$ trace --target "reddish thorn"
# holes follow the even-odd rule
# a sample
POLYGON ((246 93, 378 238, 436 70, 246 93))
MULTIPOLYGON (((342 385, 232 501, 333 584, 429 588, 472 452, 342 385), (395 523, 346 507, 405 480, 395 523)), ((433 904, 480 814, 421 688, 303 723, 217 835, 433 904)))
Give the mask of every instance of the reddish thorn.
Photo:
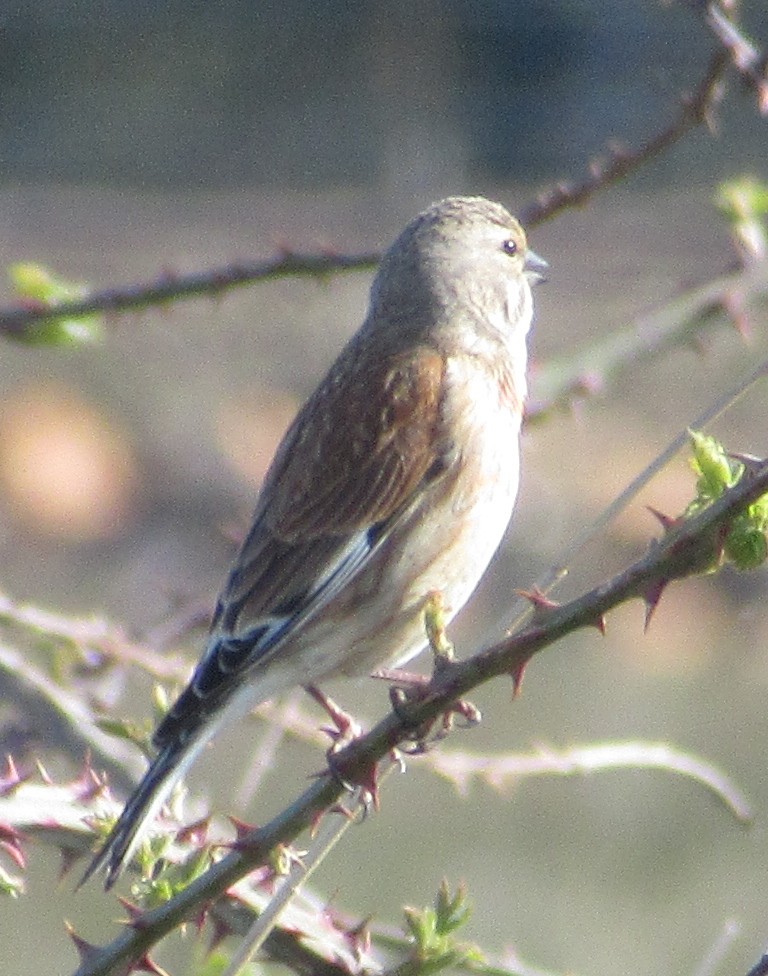
POLYGON ((348 821, 353 822, 356 818, 356 814, 351 810, 345 807, 340 802, 331 806, 328 810, 329 813, 335 813, 345 817, 348 821))
POLYGON ((590 622, 590 625, 595 627, 603 637, 606 633, 606 619, 604 614, 600 613, 599 615, 590 622))
POLYGON ((362 733, 360 726, 353 718, 316 686, 310 684, 305 688, 309 694, 321 707, 333 723, 334 730, 324 729, 334 741, 356 738, 362 733))
POLYGON ((16 843, 27 839, 23 833, 11 824, 6 822, 0 822, 0 841, 6 841, 12 843, 16 843))
POLYGON ((727 294, 720 302, 731 324, 739 335, 741 339, 747 342, 752 339, 752 325, 748 314, 744 304, 743 296, 732 292, 727 294))
POLYGON ((204 845, 207 840, 210 821, 210 816, 206 816, 184 826, 176 832, 176 841, 183 844, 187 843, 197 847, 204 845))
POLYGON ((535 586, 529 590, 519 589, 515 590, 516 594, 526 599, 533 604, 535 608, 541 608, 545 610, 556 608, 559 604, 549 598, 535 586))
POLYGON ((465 699, 459 699, 453 705, 447 715, 460 715, 464 720, 467 727, 473 727, 482 723, 482 715, 480 709, 471 702, 465 699))
POLYGON ((601 635, 605 637, 607 629, 607 624, 605 615, 601 613, 598 618, 595 624, 601 635))
POLYGON ((5 851, 12 860, 22 869, 26 867, 26 860, 22 844, 27 838, 23 833, 8 823, 0 823, 0 850, 5 851))
POLYGON ((199 933, 208 920, 210 912, 210 903, 204 903, 194 917, 194 924, 198 932, 199 933))
POLYGON ((10 795, 23 783, 31 777, 31 773, 20 774, 11 755, 6 755, 6 767, 4 775, 0 776, 0 797, 5 797, 10 795))
MULTIPOLYGON (((374 762, 364 768, 361 773, 354 778, 354 785, 358 786, 362 791, 362 800, 367 808, 370 803, 377 812, 380 810, 380 797, 378 787, 378 765, 374 762)), ((342 777, 346 780, 346 775, 342 777)))
POLYGON ((26 858, 23 850, 20 846, 13 845, 3 841, 4 842, 0 842, 0 851, 3 852, 22 870, 26 868, 26 858))
POLYGON ((516 666, 510 673, 513 681, 513 699, 518 697, 520 694, 525 671, 528 661, 526 661, 521 664, 516 666))
POLYGON ((324 725, 325 726, 320 726, 319 731, 324 734, 335 744, 341 741, 345 738, 345 733, 335 727, 324 725))
POLYGON ((356 926, 347 930, 342 929, 344 939, 348 942, 355 957, 359 962, 363 956, 369 953, 371 948, 371 935, 370 928, 371 916, 365 918, 356 926))
POLYGON ((151 973, 154 976, 169 976, 168 972, 154 962, 147 952, 132 966, 132 971, 143 971, 151 973))
MULTIPOLYGON (((260 888, 271 894, 274 890, 275 872, 269 865, 263 864, 254 869, 247 875, 249 882, 253 887, 260 888)), ((227 897, 248 907, 250 903, 240 895, 236 888, 233 887, 227 890, 227 897)))
POLYGON ((668 583, 667 579, 656 582, 652 583, 643 595, 643 597, 646 607, 644 626, 644 632, 648 630, 650 622, 662 595, 668 583))
POLYGON ((646 509, 658 520, 665 532, 669 531, 677 525, 681 523, 682 519, 679 517, 671 517, 665 514, 651 506, 647 504, 646 509))
POLYGON ((26 857, 23 849, 18 841, 12 840, 0 840, 0 851, 4 852, 20 869, 26 869, 26 857))
MULTIPOLYGON (((323 809, 318 811, 312 816, 309 827, 310 832, 310 836, 313 840, 316 835, 323 818, 327 811, 323 809)), ((328 771, 324 769, 323 773, 317 775, 325 775, 328 771)))
POLYGON ((100 951, 99 947, 87 941, 77 934, 72 925, 67 921, 65 921, 65 927, 69 936, 72 940, 80 958, 81 962, 84 966, 90 964, 91 961, 100 951))
POLYGON ((104 794, 107 789, 107 778, 96 773, 90 763, 90 754, 87 754, 84 767, 78 777, 72 782, 71 787, 74 797, 81 802, 86 802, 104 794))
POLYGON ((143 912, 141 908, 122 896, 118 896, 118 900, 127 913, 129 917, 126 924, 135 929, 140 931, 147 924, 142 922, 143 912))
POLYGON ((232 845, 236 850, 238 845, 242 843, 253 831, 257 829, 255 825, 246 822, 236 817, 230 815, 228 819, 235 829, 236 835, 235 843, 232 845))

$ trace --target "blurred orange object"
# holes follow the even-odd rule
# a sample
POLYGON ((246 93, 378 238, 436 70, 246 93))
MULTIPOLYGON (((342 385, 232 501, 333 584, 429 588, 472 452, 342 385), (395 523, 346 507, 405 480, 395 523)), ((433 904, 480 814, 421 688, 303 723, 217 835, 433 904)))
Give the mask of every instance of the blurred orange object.
POLYGON ((58 383, 40 382, 25 385, 11 392, 0 406, 0 488, 13 514, 38 535, 85 541, 112 536, 123 528, 135 508, 139 478, 136 458, 128 436, 96 406, 86 401, 79 392, 58 383))

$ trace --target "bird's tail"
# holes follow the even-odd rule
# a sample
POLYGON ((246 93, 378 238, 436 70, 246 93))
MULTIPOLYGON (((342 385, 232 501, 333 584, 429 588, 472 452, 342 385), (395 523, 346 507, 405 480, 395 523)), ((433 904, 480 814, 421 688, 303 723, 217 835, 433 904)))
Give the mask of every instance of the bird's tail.
POLYGON ((149 768, 127 803, 107 838, 90 863, 79 884, 82 885, 101 869, 106 868, 105 888, 110 889, 116 882, 135 851, 144 825, 154 818, 167 799, 172 789, 191 763, 204 743, 199 736, 193 735, 167 744, 152 762, 149 768))

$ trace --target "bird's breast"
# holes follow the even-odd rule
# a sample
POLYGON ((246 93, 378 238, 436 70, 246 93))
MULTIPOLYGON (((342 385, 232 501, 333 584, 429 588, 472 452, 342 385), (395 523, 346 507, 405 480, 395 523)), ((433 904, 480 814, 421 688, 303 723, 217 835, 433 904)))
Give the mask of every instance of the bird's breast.
POLYGON ((319 621, 312 623, 300 637, 310 680, 318 680, 323 674, 366 674, 378 666, 403 664, 427 644, 423 613, 430 593, 440 592, 448 621, 460 610, 475 589, 499 545, 510 520, 518 488, 520 408, 525 387, 510 367, 501 379, 479 357, 460 354, 447 359, 439 422, 435 435, 448 450, 448 462, 440 474, 417 487, 409 506, 388 528, 362 572, 342 591, 319 621))

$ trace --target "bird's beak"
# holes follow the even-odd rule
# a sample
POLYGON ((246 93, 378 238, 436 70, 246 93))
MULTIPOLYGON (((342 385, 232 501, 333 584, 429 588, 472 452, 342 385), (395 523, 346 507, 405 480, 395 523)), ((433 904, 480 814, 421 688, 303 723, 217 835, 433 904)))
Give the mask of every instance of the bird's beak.
POLYGON ((533 251, 528 248, 524 264, 524 271, 531 284, 535 284, 547 280, 546 273, 549 267, 548 263, 533 251))

